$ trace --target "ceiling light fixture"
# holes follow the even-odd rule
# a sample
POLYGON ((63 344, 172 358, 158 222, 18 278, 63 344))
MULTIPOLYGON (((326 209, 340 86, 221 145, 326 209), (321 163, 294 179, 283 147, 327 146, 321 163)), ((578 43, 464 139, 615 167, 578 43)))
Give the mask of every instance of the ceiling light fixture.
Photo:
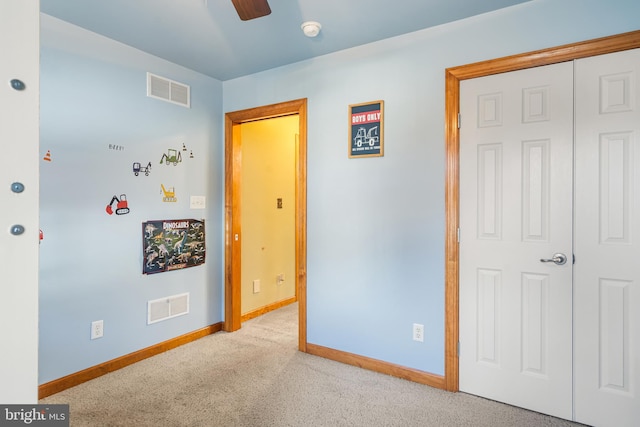
POLYGON ((321 24, 317 22, 313 21, 305 21, 301 26, 302 29, 305 35, 306 36, 312 38, 312 37, 316 37, 319 33, 321 29, 321 24))

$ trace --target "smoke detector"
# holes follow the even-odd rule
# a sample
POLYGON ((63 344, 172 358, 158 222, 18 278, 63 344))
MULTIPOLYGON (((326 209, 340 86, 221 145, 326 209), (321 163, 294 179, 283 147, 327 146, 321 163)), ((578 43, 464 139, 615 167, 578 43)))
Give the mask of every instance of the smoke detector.
POLYGON ((301 26, 302 29, 305 35, 306 36, 311 38, 316 37, 319 33, 321 29, 321 24, 317 22, 313 21, 305 21, 301 26))

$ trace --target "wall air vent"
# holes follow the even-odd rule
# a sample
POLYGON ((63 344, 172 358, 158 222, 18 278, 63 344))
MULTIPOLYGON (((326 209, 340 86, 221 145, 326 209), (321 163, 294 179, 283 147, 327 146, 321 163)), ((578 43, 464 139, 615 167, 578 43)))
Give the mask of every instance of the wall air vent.
POLYGON ((189 313, 189 293, 182 294, 171 296, 154 300, 148 301, 148 320, 147 325, 189 313))
POLYGON ((185 107, 190 108, 190 86, 147 72, 147 96, 150 97, 163 100, 180 105, 185 107))

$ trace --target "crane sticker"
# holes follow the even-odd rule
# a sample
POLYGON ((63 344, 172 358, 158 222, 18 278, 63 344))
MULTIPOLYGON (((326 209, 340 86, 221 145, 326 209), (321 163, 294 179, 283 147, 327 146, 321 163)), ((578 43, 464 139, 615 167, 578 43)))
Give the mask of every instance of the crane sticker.
POLYGON ((143 242, 143 274, 152 274, 186 268, 204 264, 205 260, 205 229, 204 220, 186 219, 178 220, 164 220, 142 222, 143 242))
POLYGON ((122 215, 127 214, 131 211, 128 206, 128 202, 125 194, 121 194, 119 198, 115 194, 110 203, 106 206, 106 210, 107 214, 112 215, 114 212, 113 207, 115 202, 116 209, 115 210, 116 215, 122 215))
POLYGON ((350 105, 349 119, 350 129, 349 157, 370 157, 383 155, 383 101, 375 101, 370 103, 350 105))
POLYGON ((142 172, 145 176, 149 176, 149 174, 151 170, 151 162, 149 161, 146 166, 142 166, 140 162, 134 162, 132 166, 132 169, 135 176, 139 176, 142 172))
POLYGON ((175 187, 171 187, 167 189, 163 184, 160 184, 164 196, 163 197, 163 202, 177 202, 177 198, 175 196, 175 187))

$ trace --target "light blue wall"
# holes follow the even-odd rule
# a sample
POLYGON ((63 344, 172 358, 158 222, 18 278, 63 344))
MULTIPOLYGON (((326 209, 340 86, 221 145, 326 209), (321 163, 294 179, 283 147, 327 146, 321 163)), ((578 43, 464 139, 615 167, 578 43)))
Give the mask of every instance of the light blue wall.
POLYGON ((224 194, 222 124, 222 84, 218 81, 42 14, 41 33, 41 157, 50 149, 52 162, 41 161, 41 227, 45 235, 40 247, 40 353, 39 380, 41 384, 223 320, 223 206, 224 194), (142 274, 142 221, 180 218, 205 218, 207 251, 205 265, 182 270, 146 276, 142 274), (191 85, 191 109, 146 97, 146 71, 191 85), (184 292, 190 292, 190 314, 147 326, 147 301, 184 292), (126 194, 131 212, 125 215, 109 215, 104 211, 112 196, 126 194), (182 142, 188 149, 178 167, 158 164, 163 153, 169 148, 182 148, 182 142), (90 341, 90 323, 104 319, 104 338, 90 341), (163 203, 160 184, 175 187, 178 203, 163 203), (131 165, 135 161, 152 164, 150 176, 134 176, 131 165), (190 210, 189 195, 207 196, 206 210, 190 210), (120 150, 109 149, 109 144, 125 148, 120 150))
POLYGON ((640 29, 640 3, 636 0, 535 0, 530 2, 488 14, 229 81, 223 83, 224 111, 233 111, 304 97, 308 98, 308 310, 308 342, 438 374, 444 374, 444 70, 449 67, 640 29), (347 158, 348 104, 385 100, 385 154, 382 158, 352 159, 347 158), (425 343, 412 342, 412 322, 425 324, 425 343))
POLYGON ((41 162, 41 226, 45 234, 40 260, 40 384, 223 320, 224 174, 223 113, 304 97, 308 98, 308 342, 439 374, 444 372, 444 70, 448 67, 639 29, 640 3, 636 0, 535 0, 503 10, 222 83, 49 17, 42 16, 41 155, 51 149, 52 162, 41 162), (145 220, 193 217, 207 220, 207 260, 205 266, 150 276, 142 276, 141 223, 145 220), (385 101, 385 157, 349 160, 347 156, 347 105, 381 99, 385 101), (147 70, 192 86, 192 110, 145 97, 145 75, 147 70), (191 314, 146 326, 146 301, 186 291, 191 292, 191 314), (194 151, 195 158, 174 168, 158 164, 161 153, 181 141, 194 151), (104 209, 113 195, 127 193, 131 214, 107 216, 104 209), (159 182, 175 186, 179 202, 174 205, 161 202, 159 182), (134 177, 130 170, 133 160, 154 163, 150 177, 134 177), (90 321, 105 320, 105 338, 89 341, 90 321), (189 210, 188 195, 207 195, 206 211, 189 210), (411 341, 411 323, 425 324, 425 343, 411 341), (125 150, 108 150, 108 144, 125 146, 125 150))

